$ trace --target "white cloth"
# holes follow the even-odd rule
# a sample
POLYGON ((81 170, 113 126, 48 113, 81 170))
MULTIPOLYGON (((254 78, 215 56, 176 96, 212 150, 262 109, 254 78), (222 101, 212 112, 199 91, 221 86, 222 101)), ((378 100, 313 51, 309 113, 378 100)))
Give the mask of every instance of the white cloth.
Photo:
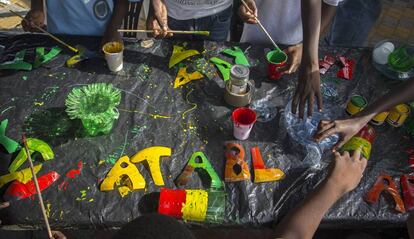
POLYGON ((178 20, 183 20, 196 19, 209 16, 214 15, 221 12, 231 6, 234 0, 166 0, 167 7, 168 11, 168 16, 178 20))
MULTIPOLYGON (((256 4, 258 11, 258 18, 272 37, 274 41, 281 44, 290 45, 301 43, 303 39, 303 35, 301 13, 301 0, 256 0, 256 4)), ((244 24, 244 30, 240 41, 259 44, 266 44, 270 41, 257 25, 248 24, 244 24)), ((322 0, 327 4, 336 6, 343 0, 322 0)))

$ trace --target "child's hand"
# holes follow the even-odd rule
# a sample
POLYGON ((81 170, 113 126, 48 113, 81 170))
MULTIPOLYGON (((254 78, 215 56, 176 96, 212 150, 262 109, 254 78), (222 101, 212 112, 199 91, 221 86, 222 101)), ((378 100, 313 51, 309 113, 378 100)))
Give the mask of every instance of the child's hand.
POLYGON ((168 33, 167 31, 169 30, 168 23, 168 12, 165 0, 151 0, 150 7, 148 15, 146 24, 147 26, 147 30, 153 30, 153 33, 148 35, 151 37, 160 38, 171 37, 173 33, 168 33))
POLYGON ((342 147, 348 140, 360 131, 360 129, 364 127, 368 121, 363 118, 355 117, 357 118, 353 118, 344 120, 339 120, 331 121, 333 120, 326 121, 328 120, 323 120, 319 123, 317 131, 314 136, 314 139, 319 142, 328 137, 334 134, 339 134, 339 139, 337 143, 333 148, 333 151, 335 151, 342 147))
POLYGON ((254 0, 245 0, 246 3, 251 11, 248 10, 244 5, 245 4, 241 4, 239 8, 238 13, 240 17, 245 23, 252 24, 257 24, 257 19, 256 21, 257 13, 257 8, 254 0))
POLYGON ((58 231, 52 231, 52 235, 53 239, 66 239, 66 237, 62 232, 58 231))
POLYGON ((38 32, 39 30, 34 26, 42 27, 40 28, 44 28, 45 24, 44 26, 45 17, 44 14, 42 10, 31 10, 26 14, 25 19, 27 20, 22 20, 22 22, 21 23, 24 31, 34 32, 38 32))
POLYGON ((288 57, 287 65, 277 70, 283 74, 291 74, 296 72, 300 65, 302 57, 302 53, 303 45, 301 42, 300 44, 289 46, 285 51, 288 57))
POLYGON ((367 160, 360 155, 361 150, 359 149, 353 152, 352 156, 347 152, 340 154, 339 152, 335 152, 335 158, 332 163, 332 169, 326 179, 328 183, 332 183, 333 186, 341 196, 357 187, 363 175, 363 173, 367 165, 367 160))

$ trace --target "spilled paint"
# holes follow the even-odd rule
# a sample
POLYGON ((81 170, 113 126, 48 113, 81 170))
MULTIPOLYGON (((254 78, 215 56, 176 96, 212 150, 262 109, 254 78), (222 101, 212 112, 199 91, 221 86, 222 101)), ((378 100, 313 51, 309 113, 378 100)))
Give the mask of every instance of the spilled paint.
POLYGON ((73 179, 75 179, 77 175, 80 175, 83 167, 83 162, 81 161, 79 161, 77 167, 78 167, 77 169, 73 169, 66 173, 66 177, 73 179))

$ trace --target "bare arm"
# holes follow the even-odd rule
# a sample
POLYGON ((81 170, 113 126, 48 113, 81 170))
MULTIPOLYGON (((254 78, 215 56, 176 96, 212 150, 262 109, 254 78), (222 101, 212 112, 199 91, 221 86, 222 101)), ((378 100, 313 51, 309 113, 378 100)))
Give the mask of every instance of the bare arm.
POLYGON ((312 238, 327 210, 339 199, 345 194, 357 187, 361 179, 367 163, 366 159, 360 157, 360 150, 356 150, 351 158, 348 152, 344 152, 341 156, 339 153, 335 153, 335 160, 333 160, 333 168, 325 180, 295 209, 284 218, 281 223, 277 226, 275 234, 276 238, 291 239, 308 239, 312 238))
POLYGON ((340 134, 340 139, 333 149, 335 150, 339 148, 344 144, 372 119, 376 115, 380 113, 388 110, 397 105, 402 103, 414 101, 414 78, 400 84, 399 86, 377 100, 362 111, 358 113, 350 119, 340 120, 326 120, 320 122, 318 129, 314 137, 316 141, 320 141, 334 134, 340 134))
POLYGON ((128 8, 129 4, 128 0, 115 0, 114 3, 114 8, 113 13, 111 17, 111 19, 108 24, 102 40, 102 45, 103 45, 108 42, 113 41, 121 41, 121 39, 120 34, 116 31, 120 28, 123 21, 125 17, 128 12, 128 8))
POLYGON ((314 100, 316 99, 318 106, 318 110, 322 110, 322 97, 320 89, 320 76, 319 71, 318 48, 321 20, 321 0, 302 0, 301 3, 302 20, 303 30, 303 45, 301 65, 299 73, 298 84, 292 102, 292 113, 295 115, 299 107, 299 117, 303 119, 306 103, 308 107, 308 116, 312 116, 314 100))
POLYGON ((332 20, 336 13, 336 6, 328 5, 330 4, 323 3, 322 5, 322 9, 321 26, 321 32, 320 34, 321 36, 325 34, 332 20))

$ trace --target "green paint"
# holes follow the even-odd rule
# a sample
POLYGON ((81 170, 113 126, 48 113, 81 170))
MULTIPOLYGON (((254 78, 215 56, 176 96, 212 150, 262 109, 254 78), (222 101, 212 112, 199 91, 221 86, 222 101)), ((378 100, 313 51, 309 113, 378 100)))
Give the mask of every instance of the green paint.
POLYGON ((411 56, 407 51, 407 46, 403 46, 398 48, 391 53, 388 58, 388 62, 391 67, 392 68, 397 71, 403 72, 407 72, 411 70, 414 66, 414 56, 411 56))
POLYGON ((250 65, 244 53, 239 47, 235 46, 236 47, 230 48, 225 49, 221 52, 234 57, 235 59, 235 63, 240 65, 244 65, 245 66, 250 67, 250 65))
POLYGON ((222 75, 224 81, 228 81, 230 78, 230 72, 232 65, 232 64, 217 57, 214 57, 210 58, 210 61, 214 63, 222 75))
MULTIPOLYGON (((46 161, 50 160, 54 158, 54 153, 49 145, 45 142, 41 140, 33 138, 27 138, 27 143, 30 154, 32 154, 35 152, 39 152, 42 156, 45 161, 46 161)), ((18 170, 21 165, 26 161, 28 156, 27 157, 26 150, 22 149, 17 156, 14 161, 10 165, 8 170, 12 173, 18 170)))
POLYGON ((27 76, 22 76, 22 80, 26 81, 28 78, 27 76))
POLYGON ((8 69, 15 70, 24 70, 28 71, 32 70, 32 65, 29 63, 24 61, 25 53, 26 55, 26 50, 22 50, 22 51, 17 52, 14 59, 11 61, 4 62, 0 64, 0 70, 8 69))
POLYGON ((267 53, 266 57, 269 62, 276 64, 280 64, 286 61, 287 61, 287 55, 282 51, 274 50, 276 51, 271 51, 267 53))
POLYGON ((351 99, 352 104, 354 104, 356 106, 361 108, 366 106, 367 104, 367 102, 365 98, 361 96, 357 95, 356 96, 352 96, 351 99))
POLYGON ((225 217, 226 199, 226 193, 222 191, 208 191, 208 203, 206 215, 206 221, 209 222, 216 223, 220 223, 224 222, 225 217))
POLYGON ((11 139, 5 135, 7 126, 8 124, 8 119, 6 119, 2 121, 0 125, 0 144, 2 144, 9 154, 16 152, 19 147, 19 143, 11 139))

